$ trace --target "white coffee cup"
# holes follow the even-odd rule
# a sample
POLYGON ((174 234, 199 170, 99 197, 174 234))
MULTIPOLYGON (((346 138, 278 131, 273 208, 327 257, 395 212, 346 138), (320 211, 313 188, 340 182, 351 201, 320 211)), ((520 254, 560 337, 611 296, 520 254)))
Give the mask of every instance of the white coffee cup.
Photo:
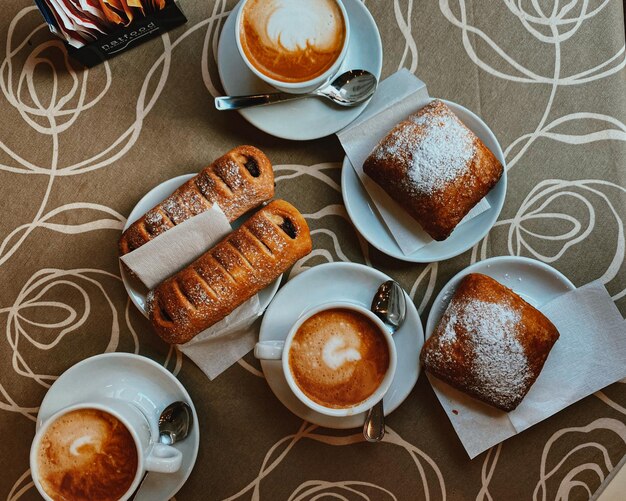
POLYGON ((182 452, 174 447, 155 442, 157 423, 152 424, 138 407, 129 402, 108 398, 101 398, 97 401, 77 404, 66 407, 58 411, 43 422, 36 434, 30 450, 30 465, 32 478, 36 487, 45 500, 54 501, 46 492, 41 483, 39 472, 38 457, 41 441, 49 427, 62 416, 73 411, 88 409, 95 409, 111 415, 120 421, 130 433, 137 449, 137 469, 134 479, 127 491, 119 500, 123 501, 129 499, 138 487, 144 475, 148 471, 163 473, 174 473, 180 469, 182 461, 182 452))
POLYGON ((350 28, 348 15, 341 0, 335 0, 343 18, 345 29, 345 36, 342 48, 337 58, 332 65, 323 73, 309 80, 298 82, 288 82, 274 79, 260 71, 255 66, 248 58, 242 46, 240 33, 241 29, 242 17, 246 4, 250 0, 241 0, 239 7, 239 11, 237 15, 235 24, 236 30, 235 37, 238 50, 243 60, 250 70, 259 78, 270 85, 283 92, 299 94, 311 92, 329 82, 337 73, 346 56, 348 50, 350 34, 350 28))
POLYGON ((312 410, 329 416, 342 417, 359 414, 368 410, 381 400, 389 389, 393 380, 397 364, 397 351, 390 331, 380 319, 369 310, 359 305, 347 302, 330 302, 318 306, 305 312, 290 329, 289 333, 284 341, 276 340, 258 342, 255 346, 254 354, 257 359, 264 360, 281 360, 283 373, 290 388, 299 400, 312 410), (289 365, 289 353, 295 335, 304 322, 318 313, 333 309, 347 309, 357 312, 373 322, 386 342, 389 355, 389 365, 386 373, 377 389, 366 399, 354 406, 343 408, 326 407, 308 397, 300 388, 295 380, 289 365))

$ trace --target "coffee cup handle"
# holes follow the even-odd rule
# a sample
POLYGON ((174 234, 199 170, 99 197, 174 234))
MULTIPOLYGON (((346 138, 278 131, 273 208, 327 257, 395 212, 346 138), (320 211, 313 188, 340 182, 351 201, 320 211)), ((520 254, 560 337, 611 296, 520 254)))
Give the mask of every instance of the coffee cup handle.
POLYGON ((148 456, 145 461, 145 467, 147 471, 150 471, 162 473, 173 473, 179 470, 182 462, 182 452, 171 446, 163 444, 155 444, 152 448, 148 456))
POLYGON ((284 341, 279 341, 275 340, 273 341, 258 342, 255 346, 254 352, 254 356, 258 359, 263 360, 279 360, 282 358, 284 346, 285 345, 284 341))

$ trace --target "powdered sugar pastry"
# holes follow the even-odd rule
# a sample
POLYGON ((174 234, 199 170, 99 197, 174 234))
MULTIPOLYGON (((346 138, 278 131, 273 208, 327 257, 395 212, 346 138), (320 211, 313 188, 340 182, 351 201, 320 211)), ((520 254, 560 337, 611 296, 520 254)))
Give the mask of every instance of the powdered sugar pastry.
POLYGON ((379 158, 392 157, 401 157, 407 164, 407 176, 406 181, 414 192, 429 194, 444 188, 446 184, 454 180, 466 172, 475 153, 475 148, 473 134, 459 121, 457 117, 438 101, 429 106, 435 110, 409 116, 409 125, 405 122, 403 127, 397 127, 392 133, 388 140, 378 151, 379 158))
POLYGON ((515 397, 523 395, 527 380, 530 376, 527 357, 524 348, 515 335, 517 325, 520 320, 520 313, 506 304, 494 303, 477 300, 471 300, 465 303, 452 303, 446 313, 447 320, 440 338, 441 344, 457 342, 457 326, 463 326, 473 354, 472 372, 477 385, 481 386, 483 393, 487 392, 495 398, 502 397, 515 397))

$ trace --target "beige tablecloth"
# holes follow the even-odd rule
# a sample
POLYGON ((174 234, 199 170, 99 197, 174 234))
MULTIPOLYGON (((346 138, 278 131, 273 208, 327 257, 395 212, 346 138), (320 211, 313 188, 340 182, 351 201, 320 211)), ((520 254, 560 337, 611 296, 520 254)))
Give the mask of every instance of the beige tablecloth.
POLYGON ((57 375, 85 357, 107 351, 130 351, 149 356, 174 372, 190 392, 198 410, 202 439, 196 467, 177 499, 318 499, 324 493, 337 499, 588 499, 626 452, 626 385, 617 383, 470 461, 423 374, 407 400, 389 417, 386 441, 376 447, 362 442, 358 430, 332 431, 303 422, 278 403, 251 355, 210 383, 190 361, 160 342, 127 297, 119 277, 116 243, 126 216, 144 193, 167 178, 196 171, 236 144, 251 143, 265 150, 274 163, 298 166, 277 172, 277 195, 293 202, 307 215, 326 214, 309 218, 315 249, 326 250, 307 265, 346 259, 379 268, 403 283, 425 319, 434 296, 452 275, 476 260, 498 255, 528 255, 552 264, 578 285, 600 278, 626 313, 625 219, 626 215, 626 77, 622 4, 617 0, 559 1, 395 0, 366 2, 380 29, 384 47, 383 78, 404 66, 427 82, 430 94, 458 102, 485 118, 507 152, 509 184, 505 208, 488 238, 468 252, 440 264, 415 265, 388 258, 360 240, 345 211, 339 188, 342 151, 335 136, 299 144, 262 134, 236 114, 215 112, 210 100, 221 91, 214 58, 219 31, 234 2, 182 0, 188 24, 88 72, 70 66, 29 0, 4 0, 0 22, 0 329, 0 430, 0 496, 9 499, 38 499, 28 471, 28 453, 40 401, 57 375))

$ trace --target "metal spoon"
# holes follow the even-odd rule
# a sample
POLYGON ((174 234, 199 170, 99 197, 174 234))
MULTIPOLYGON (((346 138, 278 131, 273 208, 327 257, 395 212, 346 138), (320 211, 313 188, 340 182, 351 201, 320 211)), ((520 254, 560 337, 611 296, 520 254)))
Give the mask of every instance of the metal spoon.
MULTIPOLYGON (((371 311, 379 317, 387 326, 393 335, 402 324, 406 316, 406 301, 404 291, 398 283, 392 280, 382 283, 373 298, 371 306, 371 311)), ((364 438, 369 442, 380 442, 383 438, 385 433, 383 399, 368 411, 365 421, 363 431, 364 438)))
POLYGON ((215 98, 215 107, 219 110, 233 110, 256 106, 265 105, 308 97, 324 97, 341 106, 348 107, 357 105, 371 97, 374 93, 378 83, 375 75, 365 70, 349 70, 336 77, 332 82, 310 93, 299 94, 285 93, 272 93, 243 96, 224 96, 215 98))
POLYGON ((162 412, 159 418, 159 443, 169 445, 171 445, 187 437, 193 424, 193 415, 190 406, 186 403, 182 401, 177 401, 167 406, 162 412))
MULTIPOLYGON (((177 401, 168 405, 160 414, 158 427, 159 429, 159 437, 158 442, 167 445, 171 445, 184 439, 188 436, 193 424, 193 414, 190 407, 186 402, 181 401, 177 401)), ((133 496, 134 500, 141 488, 149 472, 146 472, 143 477, 133 496)))

